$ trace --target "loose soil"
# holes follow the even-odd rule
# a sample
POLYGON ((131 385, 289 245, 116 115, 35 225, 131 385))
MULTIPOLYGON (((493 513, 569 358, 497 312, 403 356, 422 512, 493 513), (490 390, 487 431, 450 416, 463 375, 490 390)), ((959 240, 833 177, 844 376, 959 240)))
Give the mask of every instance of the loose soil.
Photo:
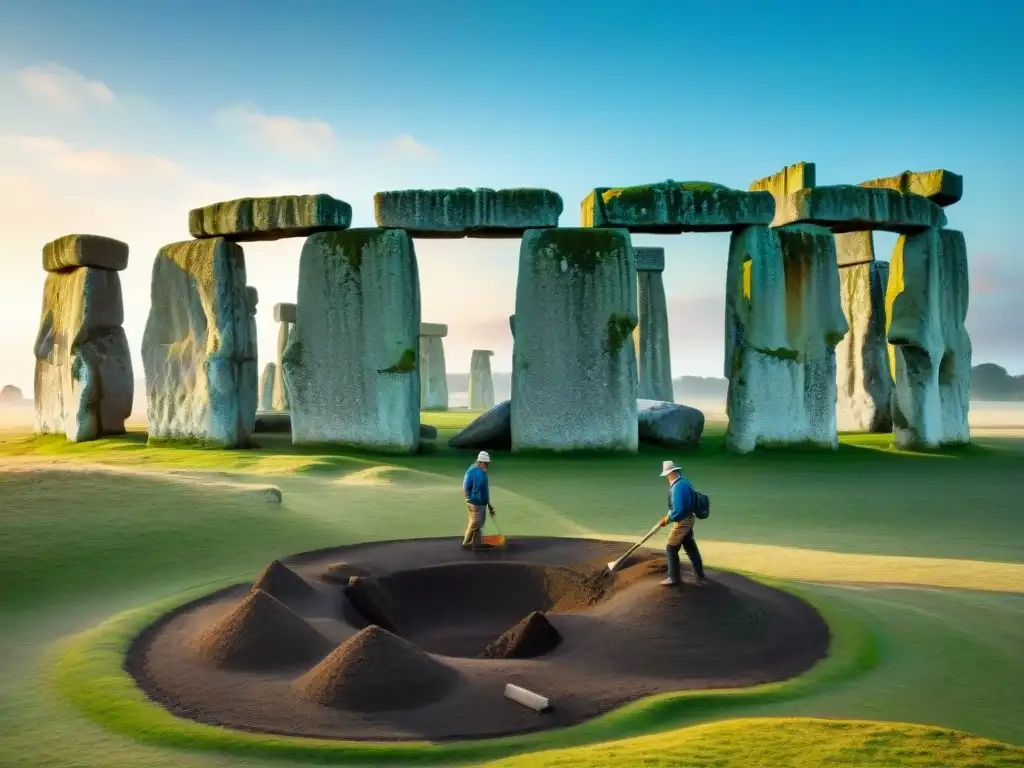
POLYGON ((489 737, 575 724, 642 696, 675 690, 744 687, 788 678, 808 669, 828 652, 829 630, 815 610, 794 596, 731 573, 710 571, 708 586, 661 587, 663 556, 642 552, 613 575, 603 565, 622 554, 622 543, 578 539, 516 538, 501 551, 462 551, 458 539, 445 538, 359 544, 296 555, 268 567, 260 582, 284 592, 282 601, 253 585, 238 585, 184 606, 148 627, 130 647, 125 666, 151 698, 178 716, 242 730, 352 740, 445 740, 489 737), (551 699, 552 709, 540 715, 503 698, 505 684, 513 683, 551 699))

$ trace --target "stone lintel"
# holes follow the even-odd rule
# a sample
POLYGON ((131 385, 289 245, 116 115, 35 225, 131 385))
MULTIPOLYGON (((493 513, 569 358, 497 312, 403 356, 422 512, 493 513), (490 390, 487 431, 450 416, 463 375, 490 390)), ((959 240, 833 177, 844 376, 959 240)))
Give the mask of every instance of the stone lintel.
POLYGON ((555 191, 539 188, 488 189, 452 188, 448 189, 418 189, 383 191, 374 194, 375 219, 379 227, 405 229, 411 236, 423 238, 519 238, 526 229, 556 227, 563 208, 562 198, 555 191))
POLYGON ((274 306, 274 321, 280 323, 296 323, 296 304, 292 303, 279 303, 274 306))
POLYGON ((772 193, 777 199, 803 189, 816 187, 816 167, 814 162, 799 162, 786 167, 775 173, 752 182, 748 188, 752 191, 767 191, 772 193))
POLYGON ((660 247, 651 247, 633 246, 636 269, 638 271, 663 272, 665 268, 665 263, 664 248, 660 247))
POLYGON ((419 335, 422 337, 446 337, 448 333, 448 327, 446 324, 430 323, 421 322, 419 335))
POLYGON ((71 234, 63 236, 44 245, 42 251, 43 269, 48 272, 56 272, 79 267, 92 267, 122 272, 128 265, 129 247, 126 243, 107 237, 89 234, 71 234))
POLYGON ((189 228, 192 236, 198 238, 221 237, 234 241, 270 241, 292 237, 304 237, 319 232, 349 229, 352 211, 350 204, 325 194, 314 194, 240 199, 215 203, 191 210, 189 214, 189 228))
POLYGON ((871 188, 887 188, 907 194, 915 194, 928 198, 938 205, 944 207, 954 204, 962 198, 963 190, 963 176, 944 169, 936 169, 922 172, 905 171, 898 175, 861 182, 860 186, 871 188))
POLYGON ((798 190, 782 199, 772 225, 777 227, 795 224, 812 224, 829 228, 834 234, 867 231, 889 231, 901 234, 911 234, 946 225, 946 216, 939 206, 926 198, 915 194, 906 194, 887 188, 872 188, 856 185, 834 185, 798 190))

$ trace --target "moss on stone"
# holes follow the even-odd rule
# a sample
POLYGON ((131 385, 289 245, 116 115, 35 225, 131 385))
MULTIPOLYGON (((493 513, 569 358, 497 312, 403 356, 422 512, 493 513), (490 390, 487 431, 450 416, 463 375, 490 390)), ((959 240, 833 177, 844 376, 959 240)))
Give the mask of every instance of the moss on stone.
POLYGON ((406 348, 402 353, 398 361, 393 365, 384 369, 378 369, 378 373, 383 374, 409 373, 416 370, 416 353, 414 349, 410 348, 406 348))
POLYGON ((563 260, 573 269, 588 271, 593 271, 606 259, 624 248, 628 241, 622 232, 612 229, 580 228, 559 228, 539 231, 537 249, 547 249, 559 267, 563 260))
POLYGON ((606 350, 609 354, 617 353, 625 341, 631 338, 634 330, 637 326, 637 319, 631 315, 612 312, 607 319, 606 350))
POLYGON ((772 349, 766 348, 755 348, 756 351, 767 356, 782 360, 788 360, 795 361, 799 360, 799 353, 794 350, 783 348, 772 349))

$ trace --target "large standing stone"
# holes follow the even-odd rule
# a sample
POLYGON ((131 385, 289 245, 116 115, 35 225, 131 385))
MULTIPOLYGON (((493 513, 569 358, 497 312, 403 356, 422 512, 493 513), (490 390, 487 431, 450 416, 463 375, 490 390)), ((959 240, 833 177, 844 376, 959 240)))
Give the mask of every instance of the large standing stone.
POLYGON ((419 334, 419 366, 421 405, 422 410, 444 411, 448 409, 448 393, 446 364, 443 341, 448 331, 447 325, 434 323, 421 323, 419 334))
POLYGON ((888 343, 893 346, 890 359, 895 379, 893 404, 894 440, 899 447, 933 448, 945 444, 967 443, 970 439, 968 419, 972 343, 964 325, 969 301, 969 287, 965 239, 961 232, 952 230, 930 230, 923 233, 899 238, 893 254, 886 298, 888 322, 888 343))
POLYGON ((275 321, 279 323, 277 344, 276 348, 277 352, 275 376, 271 399, 273 410, 283 412, 289 411, 289 395, 286 384, 282 362, 282 357, 291 337, 297 313, 296 305, 291 303, 280 303, 275 305, 274 314, 275 321))
POLYGON ((872 188, 856 185, 836 185, 801 189, 782 198, 772 225, 811 224, 826 227, 835 233, 882 230, 904 233, 912 233, 945 225, 946 219, 943 209, 927 198, 882 187, 872 188))
POLYGON ((638 396, 643 399, 672 402, 674 398, 671 371, 669 333, 666 297, 662 275, 665 265, 664 248, 634 247, 638 284, 638 325, 634 333, 634 341, 638 362, 638 396))
POLYGON ((932 171, 918 172, 905 171, 896 176, 862 182, 859 186, 892 189, 903 193, 923 196, 944 207, 959 202, 963 193, 963 176, 944 169, 937 169, 932 171))
POLYGON ((842 308, 851 329, 836 348, 837 388, 837 428, 842 431, 887 433, 892 427, 890 408, 893 386, 886 335, 885 297, 889 271, 889 263, 872 261, 839 268, 842 308))
POLYGON ((161 248, 154 262, 151 286, 151 306, 143 337, 142 355, 147 389, 150 440, 193 440, 226 447, 243 447, 249 443, 252 421, 248 387, 249 367, 254 367, 250 338, 250 314, 247 300, 244 252, 239 245, 221 238, 177 242, 161 248))
POLYGON ((241 369, 242 373, 241 386, 241 407, 244 413, 251 414, 249 433, 255 432, 255 420, 259 402, 258 334, 256 319, 258 303, 258 293, 256 288, 252 286, 246 286, 246 298, 249 317, 249 330, 247 340, 247 351, 241 369))
MULTIPOLYGON (((42 434, 64 434, 70 441, 84 441, 125 432, 124 423, 131 413, 134 391, 134 379, 128 343, 122 326, 124 317, 120 279, 117 271, 84 266, 49 273, 45 282, 40 326, 34 346, 35 366, 34 398, 36 417, 36 431, 42 434)), ((91 257, 87 248, 76 256, 83 262, 102 261, 91 257)))
POLYGON ((760 446, 804 443, 837 448, 835 346, 849 329, 842 311, 833 236, 826 229, 810 226, 780 228, 752 227, 731 236, 726 295, 726 376, 729 380, 727 448, 744 454, 760 446))
POLYGON ((189 214, 190 235, 197 238, 223 237, 235 241, 267 241, 290 237, 301 237, 317 232, 347 229, 351 223, 351 205, 324 194, 255 198, 246 198, 216 203, 192 210, 189 214))
POLYGON ((773 196, 766 192, 737 190, 709 182, 677 182, 671 181, 624 188, 596 188, 581 203, 582 223, 584 227, 623 228, 633 233, 674 234, 685 232, 707 232, 730 231, 750 225, 770 223, 775 211, 773 196))
POLYGON ((490 359, 494 353, 490 350, 473 350, 471 356, 469 387, 469 408, 473 410, 486 410, 494 407, 494 390, 490 359))
POLYGON ((557 193, 547 189, 527 188, 494 190, 486 188, 456 188, 452 189, 414 189, 379 192, 374 195, 375 216, 378 227, 404 228, 411 236, 429 238, 496 237, 519 237, 526 229, 556 227, 563 208, 563 201, 557 193))
POLYGON ((594 449, 636 451, 638 439, 636 401, 637 378, 635 350, 629 339, 636 326, 636 272, 630 236, 625 230, 567 229, 527 230, 521 244, 515 310, 516 337, 514 347, 511 428, 513 450, 536 449, 563 451, 594 449))
POLYGON ((273 402, 274 382, 276 374, 277 366, 274 362, 267 362, 264 368, 261 379, 260 394, 260 404, 259 411, 268 412, 273 410, 273 402))
POLYGON ((391 452, 415 452, 419 446, 420 380, 417 369, 420 323, 420 297, 417 265, 411 237, 403 230, 371 228, 316 234, 306 240, 300 260, 296 324, 282 361, 289 394, 293 443, 334 443, 391 452))

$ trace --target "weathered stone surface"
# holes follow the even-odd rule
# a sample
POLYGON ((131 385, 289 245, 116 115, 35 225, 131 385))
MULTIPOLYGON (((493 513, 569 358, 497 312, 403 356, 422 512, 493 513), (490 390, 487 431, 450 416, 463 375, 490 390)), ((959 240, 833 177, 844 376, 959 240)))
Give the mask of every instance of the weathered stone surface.
POLYGON ((268 362, 264 367, 261 379, 260 396, 260 404, 259 411, 268 412, 273 410, 273 404, 274 382, 276 374, 277 366, 274 362, 268 362))
POLYGON ((419 447, 420 378, 418 374, 420 311, 420 295, 417 265, 411 237, 403 230, 367 228, 313 235, 305 242, 300 259, 296 324, 281 363, 289 393, 293 443, 334 443, 390 452, 415 452, 419 447))
POLYGON ((837 391, 837 428, 841 431, 888 433, 892 427, 890 408, 893 386, 886 335, 885 297, 890 264, 884 262, 870 262, 839 268, 842 308, 851 329, 836 347, 837 391))
POLYGON ((250 435, 255 429, 255 419, 259 404, 259 388, 260 384, 258 362, 258 333, 256 319, 258 303, 258 293, 256 288, 252 286, 246 286, 246 302, 249 315, 249 321, 248 340, 245 358, 241 367, 240 394, 240 407, 243 414, 248 414, 250 435))
POLYGON ((656 247, 638 247, 634 246, 635 265, 638 272, 650 271, 659 272, 663 272, 665 268, 665 259, 664 248, 656 247))
POLYGON ((667 305, 662 271, 645 271, 637 272, 638 325, 634 333, 634 341, 638 364, 638 394, 640 398, 673 402, 674 396, 672 383, 667 305))
POLYGON ((636 326, 636 273, 630 237, 625 230, 565 229, 526 231, 521 244, 516 297, 516 336, 513 357, 512 436, 513 450, 534 449, 565 451, 588 449, 637 451, 636 399, 637 374, 635 350, 630 338, 636 326))
POLYGON ((886 302, 888 322, 888 343, 892 345, 890 361, 895 380, 893 403, 893 430, 895 443, 901 447, 933 448, 942 445, 970 442, 968 418, 972 343, 964 324, 969 304, 969 286, 966 247, 963 233, 953 230, 931 230, 920 234, 899 238, 891 260, 886 302))
POLYGON ((325 194, 317 194, 241 199, 219 202, 189 211, 189 229, 192 236, 198 238, 222 237, 234 241, 267 241, 290 237, 302 237, 318 232, 347 229, 351 223, 351 205, 325 194))
POLYGON ((864 187, 893 189, 899 192, 920 195, 943 207, 954 204, 962 198, 963 190, 963 176, 944 169, 937 169, 932 171, 918 172, 905 171, 896 176, 871 180, 859 184, 864 187))
POLYGON ((151 306, 143 337, 142 354, 147 389, 149 434, 151 440, 193 440, 226 447, 240 447, 248 445, 252 424, 246 384, 252 375, 248 369, 255 366, 250 337, 250 314, 247 301, 245 259, 241 246, 221 238, 174 243, 161 248, 154 262, 151 286, 151 306))
POLYGON ((127 266, 129 254, 129 247, 126 243, 107 237, 88 234, 71 234, 59 238, 44 245, 42 252, 43 269, 48 272, 56 272, 78 267, 93 267, 122 272, 127 266))
POLYGON ((479 416, 447 442, 450 447, 461 449, 484 450, 510 450, 512 446, 511 427, 512 412, 511 401, 503 401, 494 406, 489 410, 479 416))
POLYGON ((443 341, 443 337, 433 335, 427 336, 421 335, 419 339, 419 361, 420 393, 421 397, 420 406, 422 410, 435 411, 448 410, 448 393, 446 363, 443 341))
POLYGON ((705 416, 700 410, 673 402, 648 399, 639 399, 637 403, 638 413, 638 434, 640 442, 651 445, 674 448, 697 448, 704 428, 705 416))
POLYGON ((85 441, 108 435, 124 433, 124 423, 131 412, 134 390, 134 380, 129 349, 122 325, 124 317, 120 280, 117 272, 93 267, 81 267, 66 271, 49 273, 45 282, 40 325, 34 346, 35 366, 34 398, 37 432, 44 434, 63 434, 71 441, 85 441))
POLYGON ((377 192, 374 197, 376 223, 380 227, 405 229, 411 236, 429 238, 494 237, 519 237, 526 229, 556 227, 564 202, 556 192, 540 188, 492 189, 455 188, 451 189, 417 189, 377 192))
POLYGON ((835 185, 798 190, 782 199, 772 225, 813 224, 828 228, 835 233, 878 230, 906 233, 914 233, 933 227, 944 226, 946 222, 945 214, 939 206, 926 198, 885 188, 870 188, 854 185, 835 185))
POLYGON ((438 432, 437 428, 431 425, 421 423, 419 426, 419 432, 421 440, 425 439, 428 440, 435 440, 438 436, 438 432))
POLYGON ((875 257, 873 245, 873 233, 869 230, 863 231, 835 234, 835 243, 838 267, 844 267, 875 262, 875 257))
POLYGON ((469 383, 469 408, 473 410, 486 410, 494 407, 494 390, 490 359, 494 353, 490 350, 472 350, 469 383))
POLYGON ((432 323, 421 323, 419 335, 422 337, 438 337, 443 338, 447 336, 448 332, 448 327, 446 324, 432 323))
MULTIPOLYGON (((277 352, 274 382, 271 399, 273 410, 283 412, 288 412, 290 407, 290 401, 282 363, 282 358, 293 334, 294 326, 293 322, 280 322, 279 325, 276 352, 277 352)), ((295 305, 286 305, 294 308, 295 305)))
POLYGON ((296 305, 292 303, 279 303, 274 305, 274 322, 294 324, 296 320, 296 305))
POLYGON ((766 191, 771 193, 775 199, 778 207, 780 199, 799 190, 816 187, 816 164, 807 162, 799 162, 784 168, 780 171, 752 182, 748 188, 752 191, 766 191))
POLYGON ((835 346, 849 330, 841 306, 833 236, 821 227, 800 226, 783 228, 752 227, 731 236, 726 295, 726 376, 729 380, 727 448, 744 454, 762 445, 807 443, 832 448, 837 447, 835 346))
POLYGON ((742 191, 707 182, 666 182, 623 188, 596 188, 581 203, 583 227, 623 228, 632 233, 675 234, 686 232, 711 232, 736 230, 749 225, 770 223, 775 211, 775 203, 770 193, 742 191))

